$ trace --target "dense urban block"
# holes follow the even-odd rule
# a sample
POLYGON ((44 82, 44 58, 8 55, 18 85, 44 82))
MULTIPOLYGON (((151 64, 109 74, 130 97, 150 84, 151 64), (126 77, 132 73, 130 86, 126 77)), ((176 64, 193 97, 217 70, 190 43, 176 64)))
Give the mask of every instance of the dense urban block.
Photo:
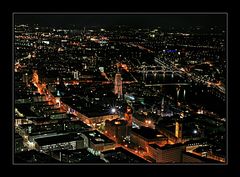
POLYGON ((227 34, 226 27, 210 26, 212 27, 193 26, 182 28, 176 28, 159 24, 141 27, 132 25, 116 24, 108 25, 100 24, 95 26, 74 24, 70 25, 62 25, 20 24, 16 19, 13 27, 14 33, 14 131, 14 163, 40 164, 44 163, 63 164, 109 164, 113 163, 122 164, 146 164, 150 163, 165 164, 193 164, 212 163, 223 164, 227 162, 227 111, 226 107, 227 97, 226 91, 227 85, 227 34))

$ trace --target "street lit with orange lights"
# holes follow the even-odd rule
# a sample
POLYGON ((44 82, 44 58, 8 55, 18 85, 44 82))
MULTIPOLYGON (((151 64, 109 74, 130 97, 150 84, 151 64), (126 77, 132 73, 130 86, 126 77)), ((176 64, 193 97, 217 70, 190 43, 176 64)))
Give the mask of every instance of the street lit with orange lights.
MULTIPOLYGON (((124 163, 169 164, 208 163, 219 164, 227 162, 227 112, 226 108, 227 72, 226 30, 224 25, 220 27, 199 26, 193 25, 177 28, 159 23, 152 25, 105 25, 101 24, 91 26, 89 19, 87 24, 81 25, 81 20, 77 23, 69 25, 63 17, 50 25, 28 24, 19 24, 18 19, 14 25, 14 117, 14 141, 15 145, 14 158, 15 162, 48 163, 124 163), (57 21, 62 21, 64 25, 54 25, 57 21)), ((70 21, 75 17, 75 19, 86 18, 80 15, 69 14, 66 18, 70 21)), ((143 20, 135 15, 138 23, 143 20)), ((152 14, 147 17, 151 21, 152 14)), ((100 13, 99 18, 103 18, 100 13)), ((123 18, 119 14, 119 19, 123 18)))

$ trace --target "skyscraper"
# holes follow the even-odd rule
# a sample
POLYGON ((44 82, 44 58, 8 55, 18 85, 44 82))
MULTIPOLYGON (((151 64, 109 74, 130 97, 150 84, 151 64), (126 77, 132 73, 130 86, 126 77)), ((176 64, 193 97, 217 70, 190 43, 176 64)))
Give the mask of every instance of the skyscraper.
POLYGON ((120 73, 116 73, 115 78, 115 80, 114 93, 118 95, 118 98, 121 98, 122 96, 122 81, 121 74, 120 73))

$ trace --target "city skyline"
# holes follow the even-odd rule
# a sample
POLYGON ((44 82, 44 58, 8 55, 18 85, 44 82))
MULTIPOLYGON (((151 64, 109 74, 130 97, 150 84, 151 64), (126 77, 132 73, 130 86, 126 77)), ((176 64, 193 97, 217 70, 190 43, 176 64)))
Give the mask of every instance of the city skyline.
POLYGON ((227 14, 221 14, 187 14, 183 15, 169 14, 100 15, 92 14, 77 15, 61 14, 55 15, 15 14, 13 30, 14 34, 14 128, 14 163, 27 163, 102 164, 204 164, 228 164, 228 140, 227 86, 227 41, 227 14))

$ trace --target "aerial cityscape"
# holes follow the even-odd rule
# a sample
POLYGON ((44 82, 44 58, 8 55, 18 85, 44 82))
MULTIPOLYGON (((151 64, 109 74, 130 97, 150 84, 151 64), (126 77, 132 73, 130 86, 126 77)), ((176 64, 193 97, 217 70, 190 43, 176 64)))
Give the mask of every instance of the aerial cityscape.
POLYGON ((227 14, 223 13, 213 14, 120 14, 33 14, 15 13, 13 20, 13 73, 14 77, 13 142, 13 164, 22 164, 141 164, 228 164, 228 147, 227 84, 227 14))

